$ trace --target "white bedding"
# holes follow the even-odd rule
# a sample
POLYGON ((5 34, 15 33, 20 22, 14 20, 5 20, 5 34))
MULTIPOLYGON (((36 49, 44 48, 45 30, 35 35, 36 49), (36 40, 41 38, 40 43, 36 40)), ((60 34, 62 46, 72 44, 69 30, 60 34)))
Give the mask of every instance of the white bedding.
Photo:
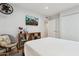
POLYGON ((25 57, 26 56, 79 56, 79 42, 66 40, 62 39, 55 38, 47 37, 49 38, 44 38, 36 40, 33 40, 25 43, 24 48, 25 57))

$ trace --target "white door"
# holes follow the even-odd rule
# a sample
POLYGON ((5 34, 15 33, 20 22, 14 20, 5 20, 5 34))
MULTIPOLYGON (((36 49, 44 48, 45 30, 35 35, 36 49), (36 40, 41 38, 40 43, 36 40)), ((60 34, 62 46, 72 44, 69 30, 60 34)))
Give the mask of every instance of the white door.
POLYGON ((48 37, 56 37, 56 20, 54 18, 53 20, 49 20, 47 24, 48 30, 48 37))

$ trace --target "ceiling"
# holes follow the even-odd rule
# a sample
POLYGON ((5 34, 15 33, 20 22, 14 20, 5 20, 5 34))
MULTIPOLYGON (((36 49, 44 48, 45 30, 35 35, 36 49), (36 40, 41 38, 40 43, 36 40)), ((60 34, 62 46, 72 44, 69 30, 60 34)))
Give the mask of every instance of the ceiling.
POLYGON ((66 10, 73 7, 77 5, 79 5, 78 3, 21 3, 17 4, 20 5, 20 6, 29 10, 40 14, 46 16, 50 16, 60 12, 64 10, 66 10))

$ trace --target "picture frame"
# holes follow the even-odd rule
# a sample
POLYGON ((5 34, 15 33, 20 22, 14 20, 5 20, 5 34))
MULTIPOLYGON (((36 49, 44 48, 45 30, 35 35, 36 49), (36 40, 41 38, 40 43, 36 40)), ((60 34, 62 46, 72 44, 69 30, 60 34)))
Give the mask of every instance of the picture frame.
POLYGON ((25 16, 25 24, 28 25, 33 25, 38 26, 38 19, 39 21, 38 17, 32 16, 27 16, 29 15, 25 16))

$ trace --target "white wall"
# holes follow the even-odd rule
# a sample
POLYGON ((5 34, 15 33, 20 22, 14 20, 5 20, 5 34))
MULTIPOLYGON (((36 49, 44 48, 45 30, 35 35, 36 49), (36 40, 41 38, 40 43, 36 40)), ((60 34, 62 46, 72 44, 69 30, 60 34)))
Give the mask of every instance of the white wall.
POLYGON ((76 6, 74 7, 69 10, 65 11, 61 13, 60 22, 60 29, 61 31, 60 30, 61 34, 61 38, 69 40, 79 41, 79 25, 78 27, 79 23, 79 6, 76 6))
POLYGON ((23 28, 27 28, 28 32, 41 32, 43 38, 45 33, 44 32, 45 30, 44 25, 45 27, 44 22, 45 18, 40 15, 36 13, 34 13, 23 8, 15 4, 12 4, 13 8, 14 8, 14 12, 10 15, 5 15, 1 13, 0 14, 0 34, 5 34, 6 33, 11 34, 15 36, 17 35, 18 31, 18 27, 20 26, 25 27, 23 28), (35 16, 39 17, 39 25, 37 26, 28 26, 26 27, 25 22, 25 16, 28 15, 35 16))
POLYGON ((61 28, 60 27, 61 30, 61 38, 68 39, 68 40, 72 40, 79 41, 79 14, 75 14, 73 15, 68 16, 64 17, 61 17, 61 26, 60 24, 61 28))
MULTIPOLYGON (((59 21, 58 20, 59 26, 58 24, 59 30, 58 28, 60 35, 59 33, 60 38, 66 39, 69 40, 79 41, 79 6, 75 6, 77 7, 74 7, 68 10, 64 11, 61 13, 60 13, 59 17, 56 17, 57 15, 50 17, 52 18, 51 21, 50 25, 51 25, 55 24, 53 22, 53 20, 57 20, 53 18, 60 18, 58 19, 59 21)), ((53 35, 52 31, 53 32, 52 28, 53 30, 53 26, 49 27, 49 29, 52 29, 48 31, 52 34, 50 35, 53 35)), ((56 23, 55 26, 57 26, 56 23)), ((57 28, 56 29, 57 31, 57 28)))

